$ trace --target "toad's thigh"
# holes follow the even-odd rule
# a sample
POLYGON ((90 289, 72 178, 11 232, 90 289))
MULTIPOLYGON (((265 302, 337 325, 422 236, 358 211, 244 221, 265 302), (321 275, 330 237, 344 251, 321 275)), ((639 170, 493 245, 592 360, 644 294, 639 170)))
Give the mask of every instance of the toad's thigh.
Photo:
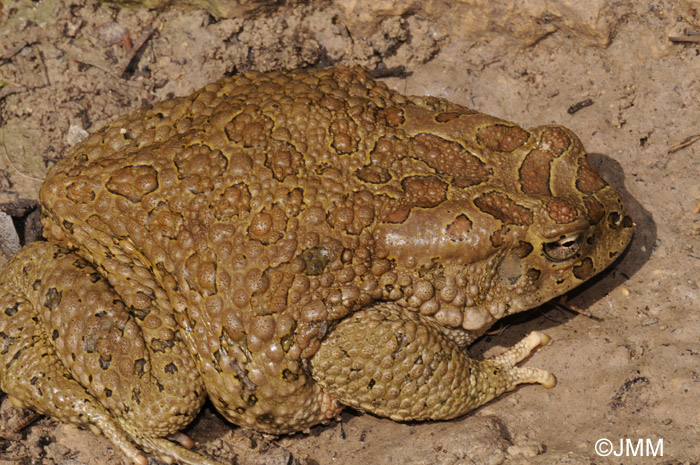
POLYGON ((33 248, 33 270, 27 275, 27 297, 37 311, 47 339, 51 341, 57 357, 76 380, 116 417, 141 434, 158 437, 177 431, 190 422, 199 410, 205 397, 203 385, 195 365, 180 336, 179 330, 172 316, 160 310, 154 303, 141 309, 126 306, 107 281, 95 268, 73 253, 54 245, 42 243, 33 248))

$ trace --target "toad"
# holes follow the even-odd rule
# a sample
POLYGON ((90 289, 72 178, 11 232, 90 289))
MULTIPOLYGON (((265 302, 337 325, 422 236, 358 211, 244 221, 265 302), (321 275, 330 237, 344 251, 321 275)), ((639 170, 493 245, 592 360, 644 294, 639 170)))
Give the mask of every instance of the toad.
POLYGON ((104 435, 136 464, 147 465, 143 450, 182 464, 218 463, 186 448, 192 442, 179 433, 197 414, 206 398, 232 423, 277 435, 302 430, 336 416, 344 405, 399 420, 447 419, 460 416, 522 383, 556 384, 548 371, 516 365, 549 337, 536 331, 498 357, 482 361, 470 359, 464 349, 501 318, 532 308, 564 293, 606 268, 627 247, 634 226, 617 192, 590 167, 580 140, 566 128, 552 125, 527 130, 436 97, 406 97, 373 80, 363 69, 339 68, 243 74, 223 79, 183 98, 176 98, 118 119, 74 147, 52 169, 40 192, 45 239, 22 248, 4 267, 0 284, 0 386, 15 402, 62 421, 88 426, 104 435))

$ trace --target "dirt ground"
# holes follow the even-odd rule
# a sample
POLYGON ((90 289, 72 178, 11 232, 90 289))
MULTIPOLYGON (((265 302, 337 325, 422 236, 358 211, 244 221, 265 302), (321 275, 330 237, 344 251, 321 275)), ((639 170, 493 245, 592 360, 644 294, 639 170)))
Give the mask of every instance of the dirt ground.
MULTIPOLYGON (((570 127, 584 141, 594 167, 622 193, 637 225, 635 238, 626 254, 609 271, 569 296, 571 302, 592 312, 592 319, 549 305, 509 320, 471 348, 475 357, 495 355, 534 329, 544 329, 555 340, 526 363, 555 372, 559 384, 550 391, 537 386, 524 386, 463 418, 448 422, 400 423, 349 410, 336 422, 313 428, 310 433, 279 437, 257 434, 229 425, 208 407, 188 431, 202 451, 226 463, 283 465, 348 464, 613 464, 624 463, 691 464, 700 462, 700 99, 700 6, 691 1, 531 1, 374 2, 371 12, 362 2, 289 2, 228 19, 217 19, 203 10, 171 8, 161 10, 129 9, 88 0, 36 1, 0 0, 0 203, 34 198, 48 169, 72 143, 119 115, 174 95, 184 95, 225 74, 252 69, 263 70, 356 63, 374 70, 392 87, 404 93, 438 96, 528 126, 556 123, 570 127), (598 456, 594 445, 604 437, 619 451, 620 441, 649 441, 655 448, 632 451, 638 456, 598 456)), ((0 464, 118 465, 127 463, 105 439, 42 417, 15 437, 0 438, 0 464)), ((6 432, 21 418, 5 402, 0 410, 0 423, 6 432)))

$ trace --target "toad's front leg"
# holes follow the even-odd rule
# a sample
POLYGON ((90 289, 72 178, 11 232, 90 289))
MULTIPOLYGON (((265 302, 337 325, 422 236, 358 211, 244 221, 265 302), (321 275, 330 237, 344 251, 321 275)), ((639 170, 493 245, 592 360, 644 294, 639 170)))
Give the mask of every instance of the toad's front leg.
POLYGON ((450 419, 464 414, 486 403, 521 383, 539 383, 548 388, 555 386, 555 377, 548 372, 540 369, 514 366, 528 356, 533 349, 549 342, 549 337, 540 332, 534 332, 512 348, 497 357, 483 361, 473 360, 441 333, 437 327, 419 315, 392 303, 380 303, 352 315, 339 323, 326 338, 312 360, 313 377, 327 393, 344 404, 396 420, 450 419))

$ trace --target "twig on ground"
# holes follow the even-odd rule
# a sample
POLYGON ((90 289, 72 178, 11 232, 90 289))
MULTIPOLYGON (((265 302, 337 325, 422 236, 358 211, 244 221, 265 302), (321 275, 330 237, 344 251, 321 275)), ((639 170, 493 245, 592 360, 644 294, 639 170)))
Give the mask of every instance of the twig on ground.
POLYGON ((9 60, 13 57, 19 53, 26 47, 34 44, 36 42, 28 42, 24 40, 14 47, 8 50, 3 53, 0 53, 0 61, 5 61, 9 60))
POLYGON ((700 140, 700 134, 696 134, 688 137, 679 143, 672 146, 668 149, 667 154, 671 154, 681 150, 687 147, 700 140))
POLYGON ((154 32, 153 26, 148 25, 145 29, 144 32, 134 44, 129 54, 124 58, 123 63, 119 71, 119 76, 124 77, 129 67, 136 56, 154 32))
POLYGON ((567 302, 567 297, 568 296, 564 295, 559 298, 553 301, 554 305, 559 308, 567 310, 580 314, 596 321, 603 321, 598 317, 594 316, 589 310, 578 307, 572 304, 567 302))
POLYGON ((584 108, 593 105, 593 100, 589 98, 577 103, 572 105, 568 108, 567 112, 572 115, 584 108))
POLYGON ((50 86, 50 81, 48 72, 44 59, 43 54, 39 48, 35 49, 35 54, 42 70, 45 86, 48 87, 50 86))
POLYGON ((12 94, 24 92, 28 89, 27 88, 22 86, 5 86, 0 88, 0 100, 12 94))
POLYGON ((693 33, 688 33, 683 35, 677 36, 670 36, 668 37, 671 42, 678 43, 700 43, 700 33, 696 32, 691 32, 693 33))

